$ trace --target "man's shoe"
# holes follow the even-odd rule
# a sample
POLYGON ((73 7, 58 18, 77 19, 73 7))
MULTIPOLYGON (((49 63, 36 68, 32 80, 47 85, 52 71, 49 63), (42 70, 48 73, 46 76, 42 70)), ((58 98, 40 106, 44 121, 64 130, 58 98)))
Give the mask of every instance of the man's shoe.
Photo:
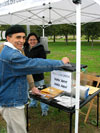
POLYGON ((47 116, 48 114, 48 112, 47 111, 43 111, 42 114, 42 116, 47 116))

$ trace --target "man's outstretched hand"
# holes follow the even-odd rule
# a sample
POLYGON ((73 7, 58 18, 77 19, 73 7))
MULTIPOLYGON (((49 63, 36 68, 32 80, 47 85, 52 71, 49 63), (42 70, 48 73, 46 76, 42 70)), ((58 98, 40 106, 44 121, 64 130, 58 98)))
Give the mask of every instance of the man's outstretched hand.
POLYGON ((63 56, 62 60, 64 64, 66 64, 70 62, 69 59, 70 58, 64 57, 63 56))

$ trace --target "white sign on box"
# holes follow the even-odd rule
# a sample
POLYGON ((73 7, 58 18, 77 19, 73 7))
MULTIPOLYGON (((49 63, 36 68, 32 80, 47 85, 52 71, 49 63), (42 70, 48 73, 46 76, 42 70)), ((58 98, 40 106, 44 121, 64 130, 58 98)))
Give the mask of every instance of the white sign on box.
POLYGON ((67 92, 71 92, 71 85, 72 77, 72 73, 70 72, 56 70, 54 71, 52 71, 51 74, 51 87, 57 88, 58 89, 63 90, 67 92))

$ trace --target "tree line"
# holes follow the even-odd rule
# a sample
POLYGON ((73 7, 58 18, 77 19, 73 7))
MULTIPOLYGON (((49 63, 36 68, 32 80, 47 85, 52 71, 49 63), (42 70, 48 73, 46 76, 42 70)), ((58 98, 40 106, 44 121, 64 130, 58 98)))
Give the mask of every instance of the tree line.
MULTIPOLYGON (((71 35, 73 36, 73 39, 75 39, 76 31, 76 25, 74 24, 75 25, 61 24, 59 25, 53 25, 49 26, 46 28, 45 29, 45 36, 53 36, 53 40, 55 43, 56 39, 56 36, 65 36, 65 39, 67 45, 68 43, 68 36, 71 35)), ((93 41, 96 39, 97 39, 97 41, 100 36, 100 22, 94 22, 96 23, 92 23, 82 24, 81 29, 81 34, 82 36, 85 35, 85 39, 89 42, 92 41, 92 45, 93 45, 93 41)), ((36 32, 40 37, 42 34, 42 28, 41 28, 37 26, 31 26, 31 32, 36 32)))
MULTIPOLYGON (((53 40, 55 43, 56 39, 56 36, 65 36, 65 40, 67 45, 68 45, 68 36, 71 35, 73 36, 73 39, 75 39, 76 32, 76 28, 75 24, 71 25, 65 24, 62 24, 58 25, 51 25, 46 27, 45 30, 45 36, 53 36, 53 40)), ((81 30, 81 34, 82 36, 85 35, 85 39, 89 42, 91 41, 93 46, 93 42, 94 40, 99 38, 100 36, 100 22, 96 22, 94 23, 90 22, 92 23, 82 24, 81 30)), ((30 28, 30 32, 35 32, 38 36, 42 36, 42 25, 40 26, 35 26, 31 25, 30 28)), ((1 25, 0 28, 1 31, 5 30, 10 26, 8 25, 1 25)), ((22 26, 26 29, 27 29, 25 25, 22 26)))

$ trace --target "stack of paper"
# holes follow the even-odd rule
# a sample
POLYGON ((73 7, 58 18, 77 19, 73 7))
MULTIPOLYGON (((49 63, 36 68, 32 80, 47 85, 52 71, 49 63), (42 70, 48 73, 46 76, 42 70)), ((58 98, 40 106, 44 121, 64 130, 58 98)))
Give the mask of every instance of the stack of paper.
POLYGON ((45 97, 50 98, 54 97, 58 95, 64 91, 51 87, 47 87, 49 88, 46 88, 42 90, 41 89, 41 94, 45 95, 45 97))
POLYGON ((58 102, 57 103, 63 106, 67 107, 71 107, 75 106, 76 99, 72 97, 66 96, 58 96, 53 99, 56 99, 58 102))

